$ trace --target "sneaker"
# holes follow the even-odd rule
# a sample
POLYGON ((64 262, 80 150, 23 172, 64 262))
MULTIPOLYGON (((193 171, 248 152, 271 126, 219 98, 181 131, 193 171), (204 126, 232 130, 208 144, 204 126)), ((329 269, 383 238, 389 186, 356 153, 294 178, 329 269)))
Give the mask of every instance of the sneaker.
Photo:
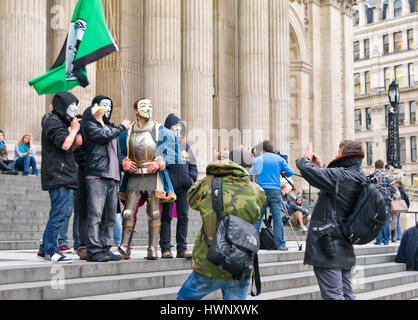
POLYGON ((45 257, 45 253, 39 250, 37 254, 37 257, 42 258, 44 259, 45 257))
POLYGON ((171 252, 170 251, 166 251, 162 253, 162 259, 173 259, 173 256, 171 252))
POLYGON ((177 253, 176 257, 179 258, 191 259, 192 258, 192 254, 191 254, 187 251, 183 251, 185 252, 177 253))
POLYGON ((108 262, 110 259, 110 257, 104 253, 102 252, 98 252, 98 253, 91 255, 89 254, 87 257, 87 261, 90 262, 108 262))
POLYGON ((374 245, 380 245, 378 246, 382 245, 382 243, 376 242, 375 241, 374 245))
POLYGON ((306 232, 309 230, 303 225, 302 227, 301 225, 301 231, 306 232))
POLYGON ((68 248, 65 244, 64 246, 59 246, 59 251, 62 253, 68 253, 72 252, 72 249, 68 248))
POLYGON ((80 260, 87 260, 87 249, 85 248, 79 248, 77 251, 77 255, 79 256, 80 260))
POLYGON ((51 256, 47 254, 45 255, 45 259, 46 261, 50 261, 56 263, 60 263, 64 264, 67 263, 71 263, 73 262, 72 259, 65 256, 59 253, 55 253, 51 256))
POLYGON ((76 247, 74 247, 73 250, 75 252, 77 252, 79 248, 78 246, 76 247))
POLYGON ((109 250, 106 250, 105 252, 105 256, 106 254, 109 258, 109 261, 119 261, 123 258, 122 257, 121 255, 117 255, 113 253, 109 250))
POLYGON ((289 250, 288 247, 281 247, 283 248, 279 248, 276 250, 281 251, 288 251, 289 250))

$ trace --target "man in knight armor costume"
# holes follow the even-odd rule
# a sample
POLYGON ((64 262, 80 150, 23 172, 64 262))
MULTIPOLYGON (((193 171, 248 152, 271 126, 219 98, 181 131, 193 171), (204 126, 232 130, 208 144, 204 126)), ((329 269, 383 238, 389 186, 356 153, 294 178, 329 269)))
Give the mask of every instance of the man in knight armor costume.
POLYGON ((148 230, 148 241, 147 260, 158 260, 157 246, 161 223, 160 202, 172 202, 176 200, 176 196, 166 168, 167 166, 177 163, 181 160, 177 139, 171 132, 162 125, 152 120, 152 105, 150 100, 144 99, 133 104, 137 120, 132 126, 130 130, 121 135, 120 140, 122 158, 129 168, 126 173, 121 188, 120 198, 124 203, 122 240, 119 251, 125 259, 129 259, 131 252, 131 243, 136 223, 136 216, 139 208, 147 202, 148 230))

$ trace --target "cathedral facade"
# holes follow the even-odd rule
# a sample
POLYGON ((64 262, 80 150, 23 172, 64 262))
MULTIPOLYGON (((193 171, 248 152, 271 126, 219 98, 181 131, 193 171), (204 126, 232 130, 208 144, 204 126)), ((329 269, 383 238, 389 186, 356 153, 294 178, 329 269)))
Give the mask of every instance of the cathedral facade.
MULTIPOLYGON (((252 146, 268 138, 281 153, 288 155, 292 166, 297 158, 303 154, 307 143, 312 142, 315 150, 327 163, 336 155, 341 139, 354 139, 353 25, 352 0, 103 0, 103 6, 110 31, 121 50, 87 67, 90 84, 87 88, 77 88, 73 91, 80 99, 80 112, 87 108, 96 94, 103 94, 112 98, 117 108, 111 121, 118 122, 127 117, 134 121, 133 103, 140 98, 149 98, 153 103, 155 119, 162 123, 171 112, 184 119, 188 129, 187 141, 195 151, 201 168, 213 159, 213 149, 229 149, 241 145, 252 146)), ((4 131, 9 149, 25 133, 31 133, 40 154, 41 118, 48 111, 52 96, 40 96, 28 85, 28 81, 46 72, 52 66, 64 42, 76 0, 1 0, 0 5, 0 23, 2 35, 0 41, 0 128, 4 131)))

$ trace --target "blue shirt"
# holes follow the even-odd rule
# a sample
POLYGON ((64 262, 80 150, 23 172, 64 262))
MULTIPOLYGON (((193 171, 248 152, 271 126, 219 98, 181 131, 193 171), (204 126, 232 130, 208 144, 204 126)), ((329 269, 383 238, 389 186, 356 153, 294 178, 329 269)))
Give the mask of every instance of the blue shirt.
POLYGON ((265 153, 255 159, 250 174, 251 178, 255 173, 257 176, 257 184, 265 190, 280 190, 281 184, 280 180, 281 178, 281 172, 284 171, 287 177, 291 177, 295 174, 294 172, 282 157, 272 153, 265 153))

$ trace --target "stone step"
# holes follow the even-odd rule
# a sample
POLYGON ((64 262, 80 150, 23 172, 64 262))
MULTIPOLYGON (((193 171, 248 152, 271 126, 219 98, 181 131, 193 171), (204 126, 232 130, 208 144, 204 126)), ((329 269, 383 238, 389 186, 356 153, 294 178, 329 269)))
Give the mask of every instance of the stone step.
POLYGON ((48 201, 49 204, 50 199, 48 194, 44 193, 33 193, 29 191, 30 192, 25 192, 22 194, 16 194, 14 191, 13 193, 3 192, 0 193, 0 203, 4 203, 6 200, 9 204, 11 200, 16 200, 25 201, 30 203, 33 201, 41 201, 43 202, 48 201))
MULTIPOLYGON (((71 256, 75 261, 71 264, 63 266, 67 280, 79 277, 114 275, 136 273, 147 273, 155 271, 162 271, 191 269, 192 265, 192 261, 183 259, 160 259, 158 263, 133 257, 133 259, 128 261, 103 263, 88 263, 79 260, 77 256, 73 254, 71 256)), ((32 266, 4 267, 0 267, 0 284, 6 284, 22 282, 47 281, 51 279, 50 269, 52 265, 41 259, 35 259, 42 263, 32 266)), ((280 253, 281 258, 286 261, 274 262, 264 262, 271 254, 267 251, 261 251, 259 254, 260 266, 260 271, 263 276, 282 274, 292 274, 298 272, 305 272, 313 270, 310 265, 303 265, 303 260, 293 259, 295 257, 300 257, 300 255, 296 256, 291 252, 280 253), (282 256, 288 256, 287 259, 282 256)), ((395 272, 404 270, 404 264, 393 264, 394 255, 383 254, 385 262, 382 264, 376 264, 376 255, 369 255, 359 256, 357 259, 365 264, 361 267, 365 270, 364 275, 367 277, 372 269, 380 273, 379 268, 395 272)), ((3 256, 14 260, 27 258, 28 251, 14 252, 3 252, 3 256)), ((146 247, 135 247, 134 250, 143 250, 145 253, 146 247)), ((29 251, 35 257, 37 251, 29 251)))
POLYGON ((414 300, 418 300, 418 283, 417 282, 413 283, 407 284, 399 286, 387 288, 363 293, 357 295, 357 300, 414 300))

